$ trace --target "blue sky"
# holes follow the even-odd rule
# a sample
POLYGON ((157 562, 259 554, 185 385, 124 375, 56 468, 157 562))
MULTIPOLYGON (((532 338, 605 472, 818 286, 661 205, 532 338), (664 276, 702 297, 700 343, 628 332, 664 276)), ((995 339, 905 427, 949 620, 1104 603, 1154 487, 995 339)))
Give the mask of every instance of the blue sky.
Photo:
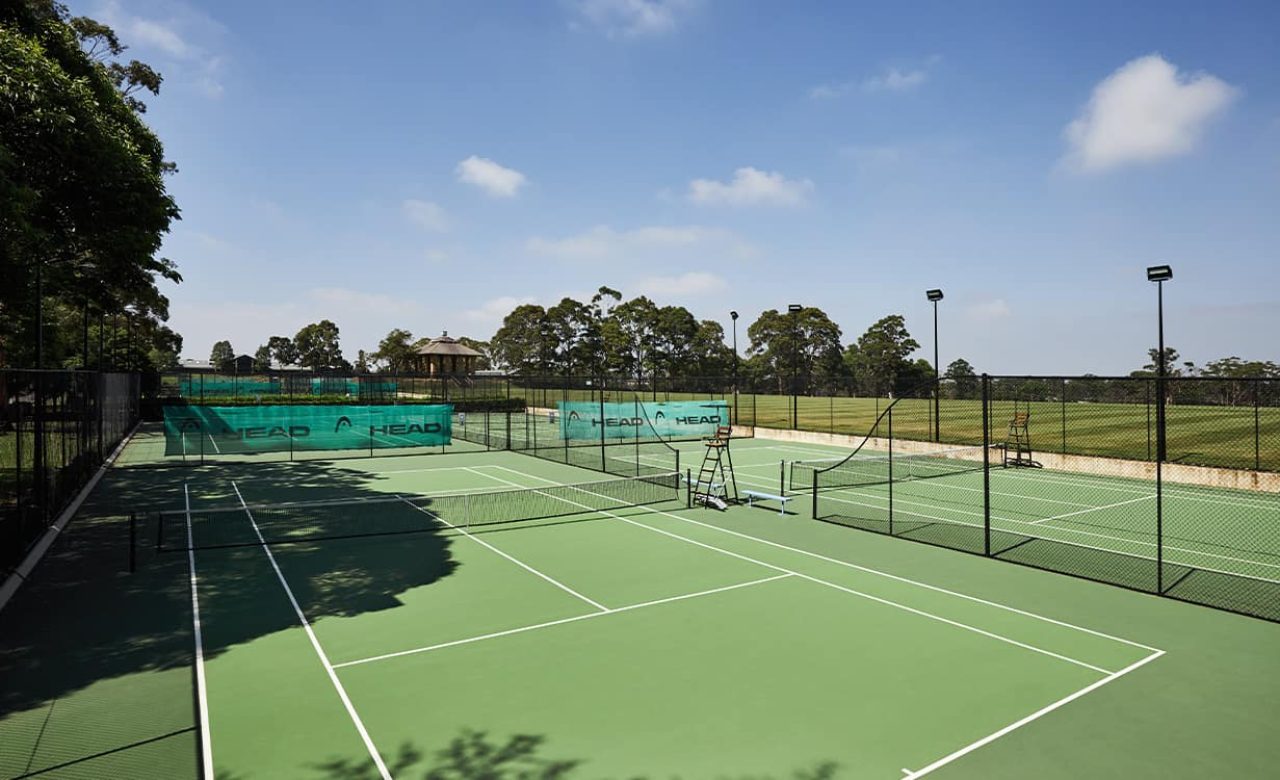
POLYGON ((759 311, 799 303, 823 307, 852 340, 880 316, 898 312, 931 354, 929 287, 942 287, 942 361, 961 356, 990 373, 1122 373, 1139 366, 1154 337, 1154 291, 1144 278, 1146 265, 1171 263, 1176 277, 1166 288, 1167 342, 1197 362, 1224 356, 1280 360, 1280 3, 752 2, 745 0, 594 0, 489 2, 73 0, 72 11, 102 18, 167 79, 147 114, 180 170, 169 183, 184 213, 165 245, 187 280, 170 290, 173 326, 186 337, 185 357, 206 358, 213 341, 228 337, 239 352, 325 316, 339 324, 349 358, 394 328, 488 338, 512 305, 587 295, 602 283, 728 323, 730 308, 743 313, 739 339, 759 311))

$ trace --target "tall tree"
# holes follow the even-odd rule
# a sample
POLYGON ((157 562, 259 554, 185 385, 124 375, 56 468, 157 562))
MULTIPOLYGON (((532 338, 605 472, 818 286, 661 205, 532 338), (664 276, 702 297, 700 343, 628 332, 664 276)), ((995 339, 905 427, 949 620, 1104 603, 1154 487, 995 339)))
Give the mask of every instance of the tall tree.
POLYGON ((549 329, 546 322, 546 309, 535 304, 522 304, 508 314, 491 341, 492 356, 495 364, 515 373, 530 375, 545 373, 550 369, 555 349, 550 342, 549 329))
POLYGON ((971 364, 963 358, 958 358, 949 364, 944 374, 945 378, 951 380, 955 388, 956 397, 962 399, 972 399, 977 397, 978 381, 976 374, 971 364))
POLYGON ((900 315, 887 315, 872 325, 846 353, 847 362, 864 393, 883 394, 899 389, 898 382, 899 376, 910 370, 908 356, 919 348, 919 343, 912 338, 905 327, 905 319, 900 315))
POLYGON ((343 368, 346 364, 341 352, 339 341, 339 328, 330 320, 324 319, 319 322, 306 325, 295 335, 293 342, 298 351, 300 365, 317 370, 336 368, 343 368))
POLYGON ((796 312, 765 311, 747 329, 752 368, 764 375, 759 378, 773 381, 780 392, 788 392, 794 377, 796 392, 803 392, 837 381, 841 372, 840 328, 818 307, 805 307, 796 312))
MULTIPOLYGON (((174 167, 164 160, 162 145, 138 116, 145 107, 133 95, 139 90, 158 91, 160 77, 140 62, 115 63, 124 49, 109 27, 82 17, 71 18, 63 6, 50 0, 0 3, 0 117, 0 365, 36 363, 37 325, 61 319, 56 313, 36 313, 62 305, 81 313, 80 322, 66 325, 71 333, 77 324, 81 334, 95 313, 100 322, 129 308, 131 325, 139 325, 139 335, 160 340, 144 347, 164 349, 166 337, 157 325, 168 318, 168 302, 157 288, 157 278, 181 281, 173 262, 156 256, 165 232, 179 213, 162 180, 174 167)), ((83 360, 83 339, 63 338, 66 350, 79 341, 83 360)), ((47 364, 67 357, 52 354, 47 364)), ((149 354, 141 347, 131 354, 149 354)))
POLYGON ((640 379, 651 369, 650 356, 653 346, 653 334, 657 318, 658 307, 648 297, 640 296, 614 306, 609 319, 616 324, 604 334, 604 344, 606 352, 606 362, 616 367, 622 373, 640 379))
POLYGON ((230 342, 226 340, 222 340, 215 343, 212 348, 210 358, 210 363, 215 370, 223 372, 229 372, 234 369, 235 353, 230 342))
POLYGON ((253 367, 255 372, 264 372, 270 370, 272 361, 271 358, 271 351, 268 345, 264 344, 258 347, 254 354, 253 367))
POLYGON ((274 361, 281 366, 293 366, 298 364, 299 356, 296 346, 291 338, 284 336, 272 336, 268 339, 267 346, 274 361))
POLYGON ((371 359, 386 367, 390 372, 407 372, 413 366, 416 355, 416 347, 414 343, 412 334, 407 330, 397 328, 390 331, 379 343, 377 350, 370 355, 371 359))

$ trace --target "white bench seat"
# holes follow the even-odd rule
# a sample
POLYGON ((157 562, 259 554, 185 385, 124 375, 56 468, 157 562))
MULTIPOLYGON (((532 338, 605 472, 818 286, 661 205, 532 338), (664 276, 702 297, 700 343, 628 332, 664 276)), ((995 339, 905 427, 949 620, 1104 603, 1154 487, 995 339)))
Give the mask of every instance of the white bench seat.
POLYGON ((742 494, 746 496, 748 506, 753 506, 753 500, 774 500, 780 502, 780 509, 779 513, 785 515, 786 503, 794 498, 794 496, 785 496, 767 492, 754 490, 743 490, 742 494))

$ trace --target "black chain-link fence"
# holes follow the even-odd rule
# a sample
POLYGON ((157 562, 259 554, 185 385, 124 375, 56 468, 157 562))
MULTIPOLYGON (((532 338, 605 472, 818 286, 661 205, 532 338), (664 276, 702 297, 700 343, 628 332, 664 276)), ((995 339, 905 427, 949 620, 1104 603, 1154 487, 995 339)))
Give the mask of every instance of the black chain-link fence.
POLYGON ((140 400, 140 378, 137 374, 0 369, 0 569, 16 566, 32 543, 40 537, 138 421, 140 400))
POLYGON ((815 519, 933 544, 1269 619, 1280 621, 1280 476, 1257 466, 1276 468, 1277 407, 1273 382, 1163 379, 1166 431, 1159 430, 1162 380, 1151 378, 982 377, 979 400, 943 421, 967 440, 976 429, 982 437, 982 446, 957 448, 916 438, 918 413, 908 398, 895 404, 881 417, 879 441, 870 440, 843 462, 805 477, 815 519), (900 408, 910 424, 899 425, 900 408), (1158 457, 1164 439, 1166 458, 1158 457))

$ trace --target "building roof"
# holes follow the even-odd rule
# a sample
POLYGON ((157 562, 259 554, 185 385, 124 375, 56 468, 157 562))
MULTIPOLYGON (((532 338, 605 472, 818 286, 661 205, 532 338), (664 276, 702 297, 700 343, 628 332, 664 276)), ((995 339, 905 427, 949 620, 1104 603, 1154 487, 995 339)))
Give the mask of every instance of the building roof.
POLYGON ((433 339, 425 345, 417 350, 418 355, 435 355, 481 357, 481 353, 460 343, 455 339, 448 336, 447 331, 441 336, 433 339))

